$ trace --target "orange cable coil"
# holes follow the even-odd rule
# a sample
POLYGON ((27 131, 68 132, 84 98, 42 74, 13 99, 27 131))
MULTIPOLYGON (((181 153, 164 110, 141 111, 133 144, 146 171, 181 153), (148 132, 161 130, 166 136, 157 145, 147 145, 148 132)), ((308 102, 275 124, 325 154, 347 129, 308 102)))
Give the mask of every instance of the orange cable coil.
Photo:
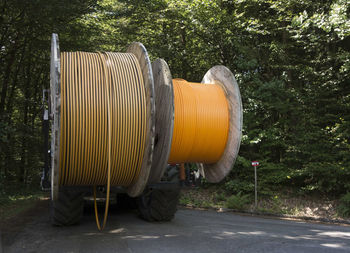
POLYGON ((182 79, 173 79, 174 99, 174 104, 175 110, 173 135, 168 163, 199 162, 210 164, 218 161, 222 155, 225 149, 229 130, 229 106, 223 89, 220 84, 205 84, 189 82, 182 79))

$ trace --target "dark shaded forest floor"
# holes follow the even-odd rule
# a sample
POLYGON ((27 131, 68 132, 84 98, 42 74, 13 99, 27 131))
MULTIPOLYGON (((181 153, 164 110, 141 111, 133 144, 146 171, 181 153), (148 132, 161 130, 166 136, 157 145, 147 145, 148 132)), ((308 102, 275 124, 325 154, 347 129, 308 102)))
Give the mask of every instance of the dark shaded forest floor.
POLYGON ((3 243, 4 245, 13 243, 16 239, 16 235, 29 223, 36 219, 40 215, 46 212, 49 206, 49 197, 42 197, 29 200, 21 201, 17 201, 17 203, 12 203, 7 205, 8 211, 4 212, 3 206, 0 207, 0 209, 3 213, 2 214, 6 213, 6 216, 1 216, 0 225, 0 244, 3 243), (6 236, 7 237, 1 237, 6 236))
POLYGON ((20 214, 24 213, 28 210, 34 208, 40 200, 45 200, 49 199, 49 192, 44 192, 37 188, 32 189, 32 188, 11 187, 11 188, 4 189, 4 191, 0 193, 0 224, 7 220, 21 216, 20 214))
POLYGON ((183 188, 180 200, 180 205, 185 207, 214 209, 222 211, 232 210, 258 214, 262 214, 282 216, 324 221, 346 223, 350 223, 350 218, 342 217, 338 214, 337 209, 339 200, 318 196, 319 197, 306 195, 302 196, 291 193, 279 193, 273 196, 258 196, 258 206, 256 210, 254 207, 254 195, 246 195, 233 199, 234 203, 230 202, 230 196, 215 188, 183 188))

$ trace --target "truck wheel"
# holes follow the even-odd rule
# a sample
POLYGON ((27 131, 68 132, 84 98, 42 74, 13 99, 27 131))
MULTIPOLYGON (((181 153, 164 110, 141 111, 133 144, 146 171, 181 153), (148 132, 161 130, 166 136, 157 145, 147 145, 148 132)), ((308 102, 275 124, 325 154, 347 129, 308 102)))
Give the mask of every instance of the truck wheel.
POLYGON ((51 200, 51 219, 52 225, 59 226, 68 226, 73 225, 79 223, 81 219, 83 214, 84 204, 84 194, 83 192, 65 189, 59 189, 58 200, 51 200))
POLYGON ((180 190, 169 190, 153 189, 145 193, 140 197, 139 197, 137 202, 140 213, 142 218, 148 221, 169 221, 173 219, 176 212, 180 193, 180 190))
POLYGON ((137 198, 137 203, 138 209, 140 213, 141 218, 148 221, 169 221, 173 219, 175 214, 176 213, 180 195, 180 191, 178 175, 178 171, 176 167, 173 166, 168 168, 162 180, 174 183, 173 189, 149 189, 144 192, 141 196, 137 198))

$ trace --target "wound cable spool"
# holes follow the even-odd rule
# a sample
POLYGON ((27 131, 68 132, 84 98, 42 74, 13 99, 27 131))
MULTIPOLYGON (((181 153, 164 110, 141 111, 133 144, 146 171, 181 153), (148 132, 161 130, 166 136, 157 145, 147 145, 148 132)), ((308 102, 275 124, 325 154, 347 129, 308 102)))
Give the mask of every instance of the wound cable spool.
POLYGON ((61 125, 60 156, 60 166, 59 171, 60 185, 105 185, 107 181, 107 169, 110 163, 111 171, 111 185, 124 186, 129 186, 139 177, 142 160, 144 155, 146 135, 146 99, 141 70, 134 54, 126 53, 108 53, 62 52, 61 57, 61 125))
MULTIPOLYGON (((174 115, 174 128, 169 130, 169 125, 163 131, 168 131, 168 134, 162 133, 164 140, 162 140, 163 153, 170 153, 168 160, 155 148, 154 157, 159 159, 159 163, 172 163, 193 162, 197 163, 200 170, 203 175, 208 181, 213 183, 221 181, 230 172, 238 154, 240 144, 243 119, 242 104, 238 85, 231 71, 223 66, 215 66, 208 71, 202 80, 202 84, 194 83, 190 83, 181 79, 177 79, 171 80, 170 70, 167 64, 160 64, 161 60, 158 60, 152 63, 157 65, 157 71, 154 72, 154 79, 156 83, 160 80, 168 87, 173 87, 174 95, 169 97, 169 90, 156 91, 156 96, 164 97, 167 102, 157 105, 157 115, 159 109, 167 111, 171 108, 175 109, 167 117, 174 115), (216 97, 201 95, 198 89, 213 89, 216 97), (201 108, 201 113, 196 111, 201 108), (187 117, 184 122, 184 114, 187 117), (192 90, 197 87, 197 91, 192 90), (205 125, 196 124, 198 122, 205 125)), ((156 173, 152 166, 151 174, 160 179, 160 173, 156 173)), ((157 133, 159 127, 166 125, 157 120, 156 127, 157 133)))
POLYGON ((62 53, 62 59, 60 59, 57 34, 53 34, 52 39, 51 62, 51 88, 52 136, 51 140, 52 172, 52 200, 57 199, 59 185, 105 185, 108 180, 108 167, 111 166, 110 181, 112 186, 125 186, 129 195, 134 197, 142 193, 147 183, 150 172, 154 138, 154 96, 153 79, 151 67, 147 52, 141 43, 133 43, 128 49, 128 53, 88 53, 80 52, 62 53))
POLYGON ((206 85, 198 83, 188 82, 182 79, 173 79, 175 114, 174 130, 173 135, 170 155, 167 163, 201 162, 206 163, 214 163, 220 159, 225 148, 228 136, 229 120, 229 114, 228 105, 224 91, 219 84, 206 85))

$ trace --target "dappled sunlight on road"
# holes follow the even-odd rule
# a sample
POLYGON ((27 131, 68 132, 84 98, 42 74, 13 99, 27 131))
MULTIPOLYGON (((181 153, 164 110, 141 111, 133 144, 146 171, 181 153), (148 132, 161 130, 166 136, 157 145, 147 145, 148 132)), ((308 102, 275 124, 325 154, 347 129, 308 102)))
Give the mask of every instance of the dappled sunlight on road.
POLYGON ((308 223, 236 215, 231 213, 219 213, 212 211, 180 210, 172 222, 151 223, 139 219, 135 213, 110 213, 108 220, 108 225, 104 231, 99 232, 96 227, 93 215, 89 214, 85 215, 82 222, 79 226, 65 227, 53 227, 49 224, 47 214, 40 217, 31 224, 27 225, 18 235, 14 243, 6 248, 9 252, 16 252, 20 249, 38 252, 143 252, 161 253, 185 252, 281 252, 282 248, 284 252, 350 252, 350 227, 308 223))

